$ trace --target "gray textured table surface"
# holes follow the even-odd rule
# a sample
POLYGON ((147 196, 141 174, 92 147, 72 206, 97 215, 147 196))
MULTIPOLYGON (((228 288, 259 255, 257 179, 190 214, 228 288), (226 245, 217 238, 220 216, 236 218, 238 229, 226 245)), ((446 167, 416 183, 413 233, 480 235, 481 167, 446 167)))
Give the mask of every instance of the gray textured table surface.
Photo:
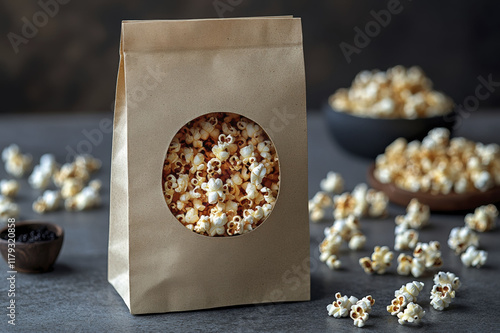
MULTIPOLYGON (((390 217, 382 220, 361 220, 361 227, 368 239, 365 251, 351 252, 346 248, 341 251, 342 270, 332 271, 319 261, 317 245, 322 239, 323 229, 333 221, 310 225, 312 301, 307 302, 245 306, 191 312, 135 316, 130 315, 126 306, 106 279, 107 257, 109 182, 111 135, 104 127, 100 129, 99 122, 111 118, 111 114, 85 114, 87 115, 1 116, 0 121, 0 149, 11 143, 17 143, 24 151, 32 153, 36 161, 42 153, 54 153, 60 163, 65 161, 70 151, 86 150, 103 160, 103 168, 95 177, 103 181, 103 205, 99 209, 82 213, 54 212, 41 217, 31 210, 31 204, 38 194, 30 189, 26 181, 22 179, 22 189, 17 201, 21 205, 21 219, 41 219, 56 222, 65 228, 65 241, 59 258, 52 272, 38 275, 17 274, 16 289, 16 327, 7 324, 7 265, 1 260, 0 274, 0 331, 38 332, 73 331, 106 332, 191 331, 213 332, 292 331, 358 331, 350 318, 336 319, 327 316, 326 305, 332 301, 336 292, 361 297, 370 294, 377 300, 364 331, 387 332, 391 331, 462 332, 487 332, 500 331, 497 309, 500 305, 499 278, 500 266, 499 229, 481 235, 481 247, 489 252, 488 264, 479 269, 465 267, 446 245, 450 228, 463 225, 463 214, 452 215, 436 214, 431 215, 431 225, 421 231, 420 240, 425 241, 438 240, 442 245, 444 266, 442 270, 455 272, 464 283, 449 309, 439 312, 429 306, 429 293, 432 286, 432 273, 418 278, 426 284, 418 301, 427 312, 421 324, 414 327, 398 325, 396 317, 390 316, 385 309, 392 298, 394 290, 414 279, 396 275, 394 263, 385 276, 367 276, 357 262, 360 257, 370 255, 374 245, 394 245, 394 216, 403 212, 404 207, 390 206, 390 217), (86 144, 87 139, 83 130, 101 132, 102 138, 95 134, 93 143, 86 144)), ((319 113, 311 113, 308 118, 309 138, 309 198, 319 189, 319 182, 331 169, 340 172, 346 179, 346 189, 351 190, 357 183, 365 181, 365 174, 369 161, 347 155, 330 140, 319 113)), ((500 114, 496 112, 474 113, 456 133, 478 141, 500 143, 500 114)), ((0 166, 0 178, 7 176, 0 166)))

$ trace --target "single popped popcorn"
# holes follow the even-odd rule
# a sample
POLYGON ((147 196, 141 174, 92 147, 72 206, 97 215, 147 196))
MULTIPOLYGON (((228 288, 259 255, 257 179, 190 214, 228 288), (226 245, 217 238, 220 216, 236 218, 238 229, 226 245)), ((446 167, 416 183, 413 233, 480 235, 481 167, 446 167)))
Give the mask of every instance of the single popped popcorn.
POLYGON ((418 281, 414 281, 408 283, 404 285, 399 289, 395 291, 395 297, 404 296, 408 301, 409 302, 416 302, 418 296, 420 292, 423 288, 424 287, 424 283, 418 281))
POLYGON ((431 291, 430 299, 431 299, 430 303, 434 309, 441 311, 445 308, 447 308, 451 302, 454 297, 455 299, 455 291, 450 284, 446 284, 442 285, 440 284, 438 285, 434 285, 431 291))
POLYGON ((8 197, 14 197, 16 196, 18 192, 20 187, 18 182, 16 180, 12 179, 10 180, 1 180, 0 183, 0 191, 1 195, 8 197))
POLYGON ((447 284, 451 285, 454 290, 458 290, 461 286, 461 283, 459 277, 457 277, 454 273, 448 272, 444 272, 440 271, 439 273, 435 274, 433 280, 435 285, 443 285, 447 284))
POLYGON ((339 173, 337 173, 330 171, 327 175, 325 179, 321 180, 320 185, 321 190, 326 192, 331 193, 337 194, 342 192, 344 185, 344 181, 342 177, 339 173))
POLYGON ((422 204, 415 198, 410 201, 407 207, 407 215, 402 215, 396 216, 395 220, 396 224, 404 227, 410 229, 420 229, 429 223, 430 211, 429 206, 422 204))
POLYGON ((73 210, 80 211, 91 209, 98 206, 100 204, 101 200, 99 192, 101 187, 100 181, 95 180, 90 182, 88 186, 84 187, 81 192, 72 197, 67 198, 65 201, 65 206, 66 210, 71 211, 73 210))
POLYGON ((387 209, 389 201, 388 197, 385 193, 381 191, 377 191, 373 189, 368 189, 366 196, 366 200, 369 206, 368 209, 368 215, 371 217, 382 217, 387 215, 387 209))
POLYGON ((349 250, 350 249, 355 251, 363 249, 366 243, 366 236, 362 234, 356 234, 352 236, 348 243, 349 250))
POLYGON ((397 271, 399 275, 408 275, 410 274, 415 277, 419 277, 426 271, 425 260, 422 258, 415 258, 409 255, 404 255, 406 254, 402 253, 397 257, 398 264, 397 271))
POLYGON ((489 204, 476 208, 473 214, 470 213, 465 216, 465 223, 468 228, 481 232, 492 230, 495 226, 495 221, 498 215, 498 211, 494 204, 489 204))
POLYGON ((387 312, 388 312, 392 315, 396 315, 402 311, 404 311, 404 309, 408 303, 408 301, 406 297, 402 295, 399 295, 391 301, 391 305, 386 306, 387 312))
POLYGON ((205 191, 206 193, 207 199, 209 204, 216 204, 219 200, 225 200, 225 196, 222 189, 223 185, 223 181, 220 179, 211 178, 208 182, 204 183, 201 185, 201 189, 205 191))
POLYGON ((28 172, 31 167, 32 160, 32 156, 28 154, 22 154, 18 146, 13 143, 2 151, 2 159, 5 164, 5 168, 6 172, 13 176, 17 177, 21 177, 28 172))
POLYGON ((456 227, 452 229, 449 235, 448 244, 451 249, 454 250, 457 255, 461 253, 466 250, 470 246, 475 246, 475 247, 479 246, 479 236, 472 230, 466 226, 464 227, 456 227))
POLYGON ((310 217, 313 222, 316 222, 324 218, 326 209, 333 206, 333 201, 331 197, 325 192, 320 192, 316 193, 314 197, 310 200, 308 204, 310 217))
POLYGON ((351 215, 358 217, 368 216, 373 217, 381 217, 387 215, 388 197, 382 192, 376 191, 368 188, 367 184, 361 183, 355 187, 351 193, 347 192, 343 193, 344 194, 334 196, 334 219, 341 219, 351 215))
POLYGON ((406 323, 419 323, 424 316, 425 312, 421 306, 412 302, 410 302, 406 307, 404 311, 405 312, 399 312, 397 315, 399 319, 398 320, 399 324, 403 325, 406 323))
POLYGON ((352 306, 358 302, 357 298, 353 296, 348 297, 344 295, 343 297, 340 292, 335 293, 336 300, 327 306, 328 315, 337 318, 346 317, 348 316, 352 306))
POLYGON ((33 171, 28 179, 29 184, 35 189, 43 190, 47 188, 54 173, 58 170, 58 166, 56 161, 54 155, 50 154, 45 154, 40 157, 40 163, 34 167, 33 171))
POLYGON ((32 207, 35 212, 42 214, 46 212, 53 211, 57 210, 60 206, 62 199, 60 192, 56 191, 47 190, 33 203, 32 207))
POLYGON ((398 229, 399 232, 395 234, 395 244, 394 249, 398 251, 412 249, 414 249, 418 242, 419 234, 416 230, 410 229, 404 230, 398 229))
POLYGON ((412 255, 416 258, 420 258, 424 260, 425 266, 427 268, 434 268, 442 266, 442 261, 440 247, 440 243, 437 241, 432 241, 428 243, 417 243, 417 244, 412 255))
POLYGON ((473 245, 472 245, 468 247, 464 253, 462 253, 461 258, 462 263, 466 266, 479 268, 484 265, 486 261, 488 256, 487 252, 483 250, 479 250, 473 245))
POLYGON ((72 197, 79 193, 84 187, 84 183, 81 179, 77 178, 69 178, 64 181, 61 188, 61 195, 63 199, 68 199, 66 198, 72 197))
POLYGON ((333 200, 334 200, 334 219, 340 219, 345 218, 350 215, 353 215, 357 205, 356 199, 349 193, 347 192, 340 195, 336 195, 333 200))
POLYGON ((338 269, 340 268, 342 263, 341 262, 338 258, 337 255, 330 255, 325 261, 326 265, 331 269, 338 269))
POLYGON ((385 274, 386 270, 391 264, 393 257, 393 252, 389 250, 388 246, 375 246, 374 251, 371 256, 371 258, 365 257, 358 260, 361 266, 367 274, 372 274, 376 272, 378 274, 385 274))
POLYGON ((355 326, 359 327, 363 327, 368 319, 373 305, 375 302, 371 295, 369 295, 358 301, 354 304, 351 305, 349 314, 355 326))
POLYGON ((12 202, 9 198, 2 195, 0 195, 0 222, 7 222, 9 218, 18 218, 19 214, 19 208, 17 204, 12 202))
POLYGON ((319 246, 320 254, 320 260, 325 263, 327 259, 332 255, 337 254, 340 247, 342 243, 342 238, 340 235, 336 234, 330 234, 321 242, 319 246))

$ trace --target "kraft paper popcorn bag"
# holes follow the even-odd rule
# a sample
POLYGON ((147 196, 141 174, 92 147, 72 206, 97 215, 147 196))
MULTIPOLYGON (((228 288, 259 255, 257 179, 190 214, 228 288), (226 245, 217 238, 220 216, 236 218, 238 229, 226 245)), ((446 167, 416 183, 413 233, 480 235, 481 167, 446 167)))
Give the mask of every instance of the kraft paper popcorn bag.
POLYGON ((108 278, 133 314, 155 313, 192 310, 236 305, 310 300, 308 215, 307 208, 307 149, 305 81, 300 19, 289 17, 186 20, 126 21, 122 23, 120 58, 116 95, 112 157, 108 278))

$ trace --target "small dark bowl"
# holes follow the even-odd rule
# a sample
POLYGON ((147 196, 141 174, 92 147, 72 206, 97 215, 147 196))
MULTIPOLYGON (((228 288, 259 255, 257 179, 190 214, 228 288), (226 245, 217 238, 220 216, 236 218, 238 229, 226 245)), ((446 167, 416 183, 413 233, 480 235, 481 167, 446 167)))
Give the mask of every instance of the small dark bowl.
MULTIPOLYGON (((15 268, 11 270, 27 273, 41 273, 51 270, 52 266, 55 262, 61 249, 64 237, 64 231, 59 225, 43 222, 39 222, 28 221, 24 222, 15 222, 16 235, 44 227, 56 234, 56 238, 53 240, 32 242, 34 243, 15 242, 15 252, 11 253, 15 255, 15 268)), ((3 235, 8 234, 8 225, 0 230, 0 251, 4 259, 8 262, 8 240, 2 239, 3 235)))
POLYGON ((376 118, 356 116, 351 114, 334 110, 327 102, 322 108, 331 135, 343 149, 353 154, 372 159, 384 152, 386 147, 399 137, 405 138, 409 141, 423 139, 431 129, 438 127, 443 127, 448 128, 451 132, 455 123, 456 115, 454 111, 442 116, 438 116, 425 118, 407 119, 403 118, 376 118))

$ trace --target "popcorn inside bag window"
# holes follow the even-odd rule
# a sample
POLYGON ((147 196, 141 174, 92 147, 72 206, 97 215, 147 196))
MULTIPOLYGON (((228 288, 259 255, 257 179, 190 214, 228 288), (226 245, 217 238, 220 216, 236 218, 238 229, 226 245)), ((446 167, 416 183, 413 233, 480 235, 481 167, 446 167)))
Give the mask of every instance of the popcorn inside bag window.
POLYGON ((237 114, 220 112, 203 115, 189 122, 179 130, 170 143, 164 163, 162 181, 165 200, 174 216, 187 228, 199 234, 210 236, 232 236, 247 233, 258 227, 270 214, 275 204, 279 189, 279 162, 275 147, 266 132, 253 121, 237 114))

